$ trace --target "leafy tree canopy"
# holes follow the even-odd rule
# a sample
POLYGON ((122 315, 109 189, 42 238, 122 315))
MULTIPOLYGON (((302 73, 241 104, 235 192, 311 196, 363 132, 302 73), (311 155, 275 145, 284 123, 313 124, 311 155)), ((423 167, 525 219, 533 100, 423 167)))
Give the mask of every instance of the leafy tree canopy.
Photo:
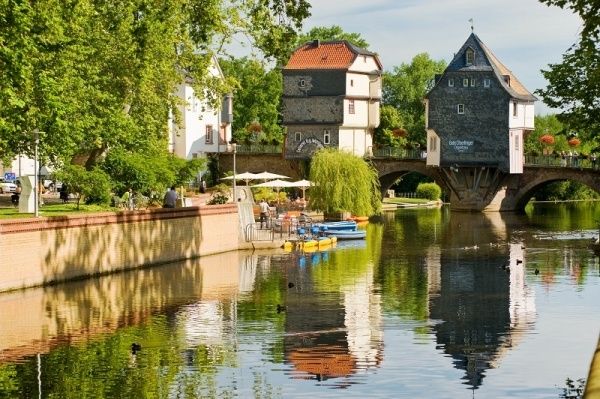
POLYGON ((406 144, 406 139, 403 137, 406 132, 402 127, 403 125, 402 118, 398 109, 390 105, 383 105, 380 109, 380 125, 375 129, 374 136, 374 142, 379 145, 385 146, 396 147, 406 144))
POLYGON ((408 133, 407 139, 411 142, 425 146, 425 111, 423 99, 436 74, 443 73, 447 63, 443 60, 438 61, 432 60, 427 53, 422 53, 415 56, 409 64, 404 63, 393 68, 392 72, 385 72, 383 76, 383 103, 392 106, 397 109, 404 128, 408 133))
POLYGON ((210 98, 216 101, 228 88, 219 81, 211 78, 208 72, 213 54, 224 51, 235 34, 244 33, 268 58, 283 59, 287 55, 289 43, 293 43, 304 19, 309 16, 309 3, 305 0, 205 0, 166 0, 159 2, 147 0, 124 0, 117 2, 78 0, 63 2, 52 0, 42 0, 34 2, 0 2, 0 70, 0 158, 20 153, 31 155, 33 146, 30 132, 36 128, 41 131, 40 152, 43 158, 55 163, 69 163, 74 155, 86 153, 88 169, 111 147, 140 151, 152 151, 166 146, 168 110, 176 110, 175 87, 185 79, 192 83, 197 93, 215 94, 210 98))
POLYGON ((542 70, 543 75, 549 83, 547 88, 536 91, 547 105, 561 110, 560 119, 574 129, 584 129, 596 131, 600 128, 600 68, 600 47, 598 43, 600 36, 600 7, 597 1, 581 0, 539 0, 544 4, 557 6, 570 9, 581 17, 584 25, 580 37, 580 41, 567 50, 564 55, 561 63, 550 64, 548 69, 542 70))
POLYGON ((369 216, 381 213, 380 187, 377 172, 373 167, 362 159, 349 153, 330 148, 325 148, 317 152, 312 159, 310 171, 310 179, 315 185, 311 187, 310 198, 310 205, 312 209, 320 210, 328 214, 333 214, 337 212, 346 211, 359 216, 369 216))
POLYGON ((236 59, 221 60, 220 64, 226 76, 234 78, 237 86, 234 90, 234 105, 233 132, 234 138, 241 142, 248 140, 262 139, 270 142, 274 141, 281 142, 283 138, 283 131, 279 123, 279 109, 282 90, 282 77, 280 69, 273 69, 268 72, 262 62, 252 58, 240 58, 236 59), (252 131, 251 126, 257 126, 260 130, 252 131))
POLYGON ((307 42, 318 39, 322 41, 345 40, 360 48, 367 49, 369 46, 368 42, 358 33, 351 33, 345 32, 339 25, 333 25, 329 27, 315 27, 305 33, 299 35, 296 41, 296 47, 297 47, 307 42))

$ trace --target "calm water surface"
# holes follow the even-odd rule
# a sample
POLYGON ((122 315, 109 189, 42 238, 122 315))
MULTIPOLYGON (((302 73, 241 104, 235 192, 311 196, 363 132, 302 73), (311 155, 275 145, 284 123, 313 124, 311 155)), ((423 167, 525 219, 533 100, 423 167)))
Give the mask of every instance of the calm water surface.
POLYGON ((600 330, 600 275, 598 258, 587 248, 600 219, 600 206, 594 204, 533 206, 525 216, 450 213, 447 209, 388 212, 380 222, 369 224, 366 242, 341 242, 329 251, 310 253, 231 253, 73 283, 0 295, 0 398, 213 398, 367 397, 378 398, 558 398, 567 379, 585 378, 600 330))

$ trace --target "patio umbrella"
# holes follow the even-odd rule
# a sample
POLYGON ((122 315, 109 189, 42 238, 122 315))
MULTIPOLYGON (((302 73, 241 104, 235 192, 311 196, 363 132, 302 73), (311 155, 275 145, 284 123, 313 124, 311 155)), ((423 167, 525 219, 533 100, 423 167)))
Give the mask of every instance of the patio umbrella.
MULTIPOLYGON (((238 180, 244 180, 246 183, 246 185, 249 185, 249 180, 259 179, 256 174, 249 172, 243 172, 245 173, 237 174, 235 175, 235 179, 238 180)), ((233 176, 226 176, 228 177, 221 178, 221 180, 233 180, 233 176)))
POLYGON ((290 183, 293 184, 289 187, 297 187, 301 188, 302 192, 303 193, 302 198, 305 198, 305 190, 314 184, 311 182, 307 180, 299 180, 301 181, 297 181, 290 183))
POLYGON ((277 180, 272 180, 268 181, 255 185, 251 186, 254 187, 267 187, 276 188, 291 187, 295 187, 292 182, 276 179, 277 180))
POLYGON ((288 187, 292 187, 292 182, 277 179, 275 180, 267 181, 250 187, 266 187, 275 188, 277 192, 278 202, 279 200, 279 192, 280 188, 288 187))
POLYGON ((286 176, 268 172, 264 171, 266 172, 262 172, 255 175, 256 177, 254 178, 259 179, 267 180, 274 179, 287 179, 290 177, 286 176))

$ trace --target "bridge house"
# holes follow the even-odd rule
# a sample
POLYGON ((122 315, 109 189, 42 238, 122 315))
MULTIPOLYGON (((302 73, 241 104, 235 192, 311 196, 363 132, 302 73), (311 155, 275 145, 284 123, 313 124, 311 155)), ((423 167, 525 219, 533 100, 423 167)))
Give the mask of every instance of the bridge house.
POLYGON ((294 51, 283 71, 283 123, 287 130, 285 145, 285 158, 290 159, 301 159, 310 158, 315 151, 324 147, 333 147, 350 152, 359 156, 365 156, 372 147, 373 129, 379 125, 379 109, 381 98, 381 81, 382 65, 377 55, 364 49, 359 48, 346 41, 332 41, 322 42, 316 40, 302 45, 294 51))
POLYGON ((460 167, 494 168, 500 172, 512 174, 523 173, 524 156, 523 151, 523 140, 525 135, 534 128, 534 102, 536 98, 525 88, 508 68, 502 64, 473 32, 457 53, 442 75, 436 77, 434 86, 426 96, 427 166, 446 168, 451 172, 456 172, 460 167))

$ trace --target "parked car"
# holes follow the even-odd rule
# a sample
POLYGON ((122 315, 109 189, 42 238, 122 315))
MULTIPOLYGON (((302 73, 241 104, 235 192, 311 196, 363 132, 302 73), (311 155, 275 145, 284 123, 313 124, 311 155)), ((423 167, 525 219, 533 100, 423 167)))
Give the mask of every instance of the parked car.
POLYGON ((5 193, 15 193, 17 189, 17 185, 13 182, 9 181, 4 181, 3 177, 1 180, 0 178, 0 194, 5 193))
POLYGON ((44 179, 43 182, 44 188, 50 191, 60 191, 60 190, 62 186, 62 182, 49 179, 44 179))

